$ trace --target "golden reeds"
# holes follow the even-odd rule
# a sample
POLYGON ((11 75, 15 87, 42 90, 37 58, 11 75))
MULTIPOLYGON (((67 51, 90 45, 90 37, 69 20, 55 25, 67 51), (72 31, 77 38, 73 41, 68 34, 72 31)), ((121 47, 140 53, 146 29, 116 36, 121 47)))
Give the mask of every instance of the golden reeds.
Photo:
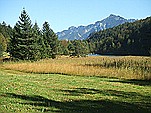
POLYGON ((125 57, 106 57, 98 56, 96 57, 92 57, 72 58, 66 57, 55 59, 46 59, 35 62, 21 62, 13 63, 15 62, 5 63, 3 64, 3 68, 5 69, 21 71, 25 72, 36 73, 55 73, 73 75, 79 75, 96 76, 115 77, 119 78, 132 79, 141 79, 150 80, 151 78, 151 58, 149 57, 135 57, 131 56, 125 57))

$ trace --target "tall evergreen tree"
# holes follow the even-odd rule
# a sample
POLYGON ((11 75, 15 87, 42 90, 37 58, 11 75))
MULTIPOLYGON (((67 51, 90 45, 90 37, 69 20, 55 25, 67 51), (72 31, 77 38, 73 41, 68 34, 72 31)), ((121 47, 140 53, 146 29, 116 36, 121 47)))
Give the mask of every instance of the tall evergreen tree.
POLYGON ((40 31, 40 27, 39 29, 38 25, 36 21, 33 27, 33 31, 34 35, 33 34, 34 42, 34 48, 33 52, 35 60, 41 59, 42 57, 42 55, 41 55, 43 51, 43 45, 44 43, 43 42, 42 35, 40 31))
POLYGON ((46 58, 48 58, 52 56, 52 53, 50 45, 50 39, 51 37, 50 30, 48 22, 46 22, 43 24, 42 33, 44 41, 45 49, 44 47, 43 56, 46 58))
POLYGON ((34 48, 34 44, 35 42, 33 37, 33 33, 32 26, 30 18, 26 12, 24 8, 22 12, 21 11, 21 16, 18 18, 21 20, 17 22, 14 28, 13 39, 12 37, 11 44, 11 52, 10 50, 12 57, 13 57, 17 59, 26 60, 34 60, 34 54, 33 52, 34 48))
POLYGON ((49 23, 47 22, 46 21, 43 25, 43 30, 42 28, 44 43, 46 48, 44 52, 44 54, 46 57, 55 58, 57 53, 58 48, 57 50, 58 46, 58 39, 56 35, 50 27, 49 23))

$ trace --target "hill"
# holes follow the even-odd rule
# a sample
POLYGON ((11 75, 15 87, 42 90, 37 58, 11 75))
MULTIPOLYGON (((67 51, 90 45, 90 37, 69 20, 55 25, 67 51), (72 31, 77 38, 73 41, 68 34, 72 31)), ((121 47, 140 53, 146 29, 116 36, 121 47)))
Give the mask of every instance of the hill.
POLYGON ((87 38, 91 33, 98 32, 98 31, 114 27, 115 26, 117 26, 126 22, 133 22, 136 20, 134 19, 125 19, 122 17, 111 14, 110 16, 100 21, 95 22, 94 24, 90 24, 86 26, 77 26, 79 27, 72 26, 67 29, 69 30, 64 30, 60 32, 57 32, 58 38, 61 40, 82 40, 87 38))
POLYGON ((151 17, 148 17, 148 18, 131 23, 126 23, 122 25, 112 28, 97 32, 93 34, 89 37, 87 41, 88 41, 92 52, 100 54, 105 54, 124 55, 147 55, 147 56, 151 55, 151 17))

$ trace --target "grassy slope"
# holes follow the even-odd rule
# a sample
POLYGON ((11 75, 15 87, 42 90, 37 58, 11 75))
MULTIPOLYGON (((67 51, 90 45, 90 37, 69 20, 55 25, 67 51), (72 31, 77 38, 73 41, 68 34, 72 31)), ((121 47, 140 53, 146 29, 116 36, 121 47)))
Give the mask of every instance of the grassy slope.
POLYGON ((142 81, 133 81, 114 79, 102 78, 98 77, 78 76, 71 76, 55 74, 31 74, 23 73, 12 71, 8 71, 0 70, 0 112, 48 112, 79 113, 79 112, 86 113, 127 113, 147 113, 151 112, 151 83, 142 81))

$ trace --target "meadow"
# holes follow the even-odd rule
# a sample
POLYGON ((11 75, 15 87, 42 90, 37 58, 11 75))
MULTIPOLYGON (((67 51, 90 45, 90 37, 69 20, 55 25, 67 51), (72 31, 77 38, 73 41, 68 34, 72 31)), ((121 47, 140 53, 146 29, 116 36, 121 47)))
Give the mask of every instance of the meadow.
POLYGON ((123 56, 118 57, 110 56, 111 57, 103 56, 95 56, 97 57, 92 56, 90 57, 73 58, 67 57, 63 57, 56 59, 46 59, 35 62, 26 62, 28 61, 22 62, 24 61, 18 62, 8 62, 3 64, 3 69, 14 70, 24 72, 33 73, 48 74, 52 74, 52 73, 56 74, 75 75, 94 76, 119 78, 128 79, 147 80, 151 80, 151 57, 131 56, 123 56))
POLYGON ((0 112, 3 113, 15 112, 16 113, 26 113, 31 112, 35 113, 45 112, 54 113, 58 112, 63 113, 151 113, 151 84, 150 77, 151 61, 150 57, 134 57, 130 56, 126 57, 103 57, 94 57, 74 58, 64 57, 56 59, 46 59, 34 62, 21 61, 17 62, 5 62, 0 65, 0 112))
POLYGON ((82 76, 73 76, 57 74, 32 74, 20 72, 4 70, 0 70, 0 113, 7 113, 11 112, 18 113, 27 113, 31 112, 35 113, 42 112, 57 113, 55 112, 66 113, 151 113, 151 83, 146 81, 134 80, 126 80, 103 78, 95 76, 94 77, 82 76))

